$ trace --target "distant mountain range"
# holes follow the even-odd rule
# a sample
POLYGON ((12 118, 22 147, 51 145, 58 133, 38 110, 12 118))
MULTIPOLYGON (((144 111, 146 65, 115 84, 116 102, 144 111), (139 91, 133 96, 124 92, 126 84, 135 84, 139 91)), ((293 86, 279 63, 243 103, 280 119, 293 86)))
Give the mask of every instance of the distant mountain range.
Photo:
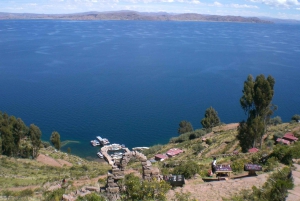
POLYGON ((156 13, 150 13, 131 11, 112 11, 110 12, 92 12, 69 14, 39 14, 21 13, 23 14, 17 13, 0 13, 0 20, 21 19, 45 19, 68 20, 128 20, 151 21, 198 21, 221 22, 232 22, 255 23, 273 23, 272 21, 260 19, 256 17, 227 16, 213 15, 207 15, 192 13, 176 14, 160 12, 156 13))

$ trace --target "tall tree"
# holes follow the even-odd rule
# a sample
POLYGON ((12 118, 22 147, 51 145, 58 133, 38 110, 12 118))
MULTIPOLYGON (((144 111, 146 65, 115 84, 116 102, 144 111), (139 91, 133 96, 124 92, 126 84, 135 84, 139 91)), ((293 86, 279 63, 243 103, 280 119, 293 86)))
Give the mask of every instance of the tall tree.
POLYGON ((36 125, 32 124, 31 124, 29 128, 29 134, 32 144, 32 157, 35 158, 38 156, 38 152, 40 148, 41 142, 41 137, 42 133, 40 129, 36 125))
POLYGON ((247 126, 241 124, 245 124, 245 122, 240 122, 240 127, 244 129, 239 129, 238 137, 240 140, 240 144, 248 144, 250 143, 241 142, 242 139, 250 139, 247 137, 241 137, 244 135, 249 135, 253 137, 251 143, 253 148, 256 146, 256 142, 259 141, 262 147, 263 136, 266 130, 267 123, 273 113, 278 107, 272 104, 272 99, 274 94, 274 90, 275 80, 272 76, 268 76, 266 79, 264 75, 258 75, 254 82, 252 75, 249 75, 247 79, 244 83, 243 95, 240 100, 241 106, 247 115, 248 116, 247 123, 246 121, 247 126))
POLYGON ((218 114, 216 110, 212 107, 206 109, 205 113, 204 117, 205 116, 201 121, 202 126, 206 129, 210 130, 214 127, 219 125, 220 123, 220 117, 219 119, 218 114))
POLYGON ((191 123, 185 120, 181 121, 179 124, 178 133, 181 134, 193 131, 193 128, 191 123))
POLYGON ((50 140, 54 147, 58 150, 60 150, 61 146, 60 135, 58 132, 54 131, 54 133, 53 131, 50 137, 50 140))

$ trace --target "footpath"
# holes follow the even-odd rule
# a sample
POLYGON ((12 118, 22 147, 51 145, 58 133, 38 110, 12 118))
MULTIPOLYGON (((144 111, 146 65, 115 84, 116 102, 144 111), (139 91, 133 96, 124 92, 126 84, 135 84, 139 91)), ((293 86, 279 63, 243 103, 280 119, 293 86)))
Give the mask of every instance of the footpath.
POLYGON ((292 170, 292 174, 294 182, 294 187, 291 191, 290 189, 289 192, 287 199, 286 197, 286 201, 300 201, 300 165, 295 163, 294 162, 294 166, 297 168, 293 171, 292 170))

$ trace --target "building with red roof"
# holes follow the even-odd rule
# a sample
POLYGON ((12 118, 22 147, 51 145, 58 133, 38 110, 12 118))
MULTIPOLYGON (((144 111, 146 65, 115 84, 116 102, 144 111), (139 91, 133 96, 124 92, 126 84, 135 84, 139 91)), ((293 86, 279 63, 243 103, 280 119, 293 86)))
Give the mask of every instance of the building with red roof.
POLYGON ((158 161, 162 161, 168 159, 168 156, 165 154, 159 154, 155 155, 155 160, 158 161))
POLYGON ((291 144, 290 141, 286 140, 282 138, 277 138, 276 142, 279 143, 285 144, 286 145, 290 145, 291 144))
POLYGON ((276 142, 280 142, 286 145, 289 145, 299 140, 298 139, 298 138, 294 136, 294 134, 290 132, 286 133, 282 138, 278 138, 276 141, 276 142))
POLYGON ((168 150, 166 154, 170 157, 176 156, 177 155, 184 152, 183 151, 183 150, 177 148, 173 148, 169 150, 169 152, 168 150))
POLYGON ((256 148, 252 148, 247 151, 250 153, 255 153, 259 151, 260 150, 256 148))
POLYGON ((288 140, 292 142, 298 141, 298 138, 294 136, 294 134, 290 132, 288 133, 287 133, 283 136, 283 140, 284 139, 288 140))

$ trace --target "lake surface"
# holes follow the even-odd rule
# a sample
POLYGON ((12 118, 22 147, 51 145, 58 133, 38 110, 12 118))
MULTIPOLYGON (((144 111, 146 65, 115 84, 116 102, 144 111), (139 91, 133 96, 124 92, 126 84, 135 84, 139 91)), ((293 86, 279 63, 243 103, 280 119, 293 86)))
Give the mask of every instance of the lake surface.
POLYGON ((34 123, 42 130, 44 140, 49 140, 52 131, 59 131, 62 140, 75 140, 81 142, 66 145, 63 149, 71 148, 73 154, 96 157, 97 148, 91 147, 90 141, 98 135, 106 137, 113 143, 124 143, 127 147, 148 146, 160 143, 167 143, 171 137, 177 136, 178 123, 182 120, 189 120, 195 129, 201 127, 200 121, 204 116, 205 109, 212 106, 218 111, 221 121, 227 123, 238 122, 246 117, 238 102, 242 94, 243 83, 249 74, 256 75, 261 74, 274 76, 276 82, 273 103, 279 106, 275 116, 280 116, 287 123, 293 115, 300 113, 300 25, 278 24, 212 23, 202 22, 162 22, 128 21, 72 21, 38 20, 17 20, 15 21, 0 21, 0 111, 22 118, 27 125, 34 123))

